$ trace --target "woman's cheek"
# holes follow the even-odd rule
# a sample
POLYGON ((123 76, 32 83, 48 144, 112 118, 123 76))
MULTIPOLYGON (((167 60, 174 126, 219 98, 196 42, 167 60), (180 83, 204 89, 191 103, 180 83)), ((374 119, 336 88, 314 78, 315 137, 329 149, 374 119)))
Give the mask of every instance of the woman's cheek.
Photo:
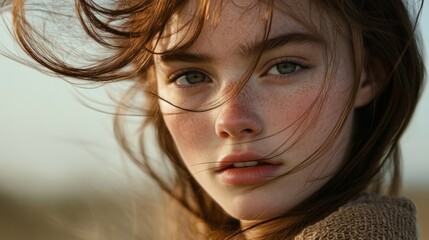
POLYGON ((288 130, 297 133, 302 131, 301 129, 305 128, 306 122, 314 110, 313 108, 318 91, 311 87, 304 87, 293 91, 286 91, 282 94, 271 95, 271 100, 267 106, 263 108, 267 110, 264 114, 267 121, 267 127, 271 133, 273 131, 288 130))
POLYGON ((183 113, 179 113, 177 114, 164 116, 164 120, 168 129, 169 130, 178 149, 183 158, 192 157, 192 153, 205 148, 207 149, 210 146, 204 146, 208 144, 208 140, 210 133, 212 130, 210 127, 209 121, 206 116, 209 113, 194 113, 187 112, 183 113))

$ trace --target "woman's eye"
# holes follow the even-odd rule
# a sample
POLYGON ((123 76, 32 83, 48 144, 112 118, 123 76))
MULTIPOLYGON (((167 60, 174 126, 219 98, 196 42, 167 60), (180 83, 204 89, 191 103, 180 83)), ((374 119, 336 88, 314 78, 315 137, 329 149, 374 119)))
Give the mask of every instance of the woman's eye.
POLYGON ((187 72, 182 74, 173 81, 178 85, 182 85, 183 86, 187 85, 191 85, 209 81, 209 80, 206 74, 199 72, 193 71, 195 72, 187 72))
POLYGON ((267 73, 270 75, 282 75, 289 74, 293 73, 301 68, 302 67, 297 64, 292 62, 282 62, 280 63, 273 66, 273 67, 269 69, 267 73))

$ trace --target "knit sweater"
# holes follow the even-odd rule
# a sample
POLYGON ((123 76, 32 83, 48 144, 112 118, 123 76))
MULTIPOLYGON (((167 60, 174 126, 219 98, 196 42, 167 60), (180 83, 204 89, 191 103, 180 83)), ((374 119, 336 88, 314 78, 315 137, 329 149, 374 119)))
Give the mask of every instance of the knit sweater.
POLYGON ((417 239, 415 211, 415 206, 410 200, 403 198, 398 198, 365 194, 343 206, 325 218, 301 231, 294 239, 295 240, 349 239, 368 240, 378 239, 395 240, 412 240, 417 239))

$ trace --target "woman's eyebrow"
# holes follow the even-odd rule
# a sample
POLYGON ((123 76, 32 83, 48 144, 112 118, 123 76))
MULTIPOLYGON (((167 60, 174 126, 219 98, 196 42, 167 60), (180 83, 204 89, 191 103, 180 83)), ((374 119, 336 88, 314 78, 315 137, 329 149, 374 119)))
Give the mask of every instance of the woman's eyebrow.
POLYGON ((303 33, 293 32, 291 33, 287 33, 276 36, 268 39, 264 41, 252 42, 244 45, 240 45, 238 49, 238 53, 244 56, 251 56, 256 54, 260 51, 267 51, 271 50, 288 45, 298 44, 313 45, 318 46, 323 45, 324 41, 321 37, 307 33, 303 33))
MULTIPOLYGON (((323 44, 322 38, 316 36, 311 34, 305 33, 288 33, 280 35, 267 39, 266 41, 252 42, 245 44, 240 44, 237 49, 238 54, 245 56, 252 56, 256 54, 260 51, 267 51, 287 45, 298 44, 302 44, 319 45, 323 44)), ((173 51, 160 55, 160 61, 165 63, 174 62, 197 63, 209 63, 214 61, 214 57, 210 55, 206 54, 196 53, 189 52, 185 50, 179 50, 177 51, 173 51)))
POLYGON ((160 55, 160 60, 165 63, 172 62, 177 62, 196 63, 205 63, 212 62, 214 58, 211 55, 193 53, 181 50, 179 51, 174 51, 170 52, 160 55))

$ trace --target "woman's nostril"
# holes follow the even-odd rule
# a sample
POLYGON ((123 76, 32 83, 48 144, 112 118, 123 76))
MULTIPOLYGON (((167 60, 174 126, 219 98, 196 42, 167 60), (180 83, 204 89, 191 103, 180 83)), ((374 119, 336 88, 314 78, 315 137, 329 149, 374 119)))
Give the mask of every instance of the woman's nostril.
POLYGON ((243 129, 242 132, 245 133, 253 133, 253 130, 249 128, 245 128, 247 129, 243 129))

